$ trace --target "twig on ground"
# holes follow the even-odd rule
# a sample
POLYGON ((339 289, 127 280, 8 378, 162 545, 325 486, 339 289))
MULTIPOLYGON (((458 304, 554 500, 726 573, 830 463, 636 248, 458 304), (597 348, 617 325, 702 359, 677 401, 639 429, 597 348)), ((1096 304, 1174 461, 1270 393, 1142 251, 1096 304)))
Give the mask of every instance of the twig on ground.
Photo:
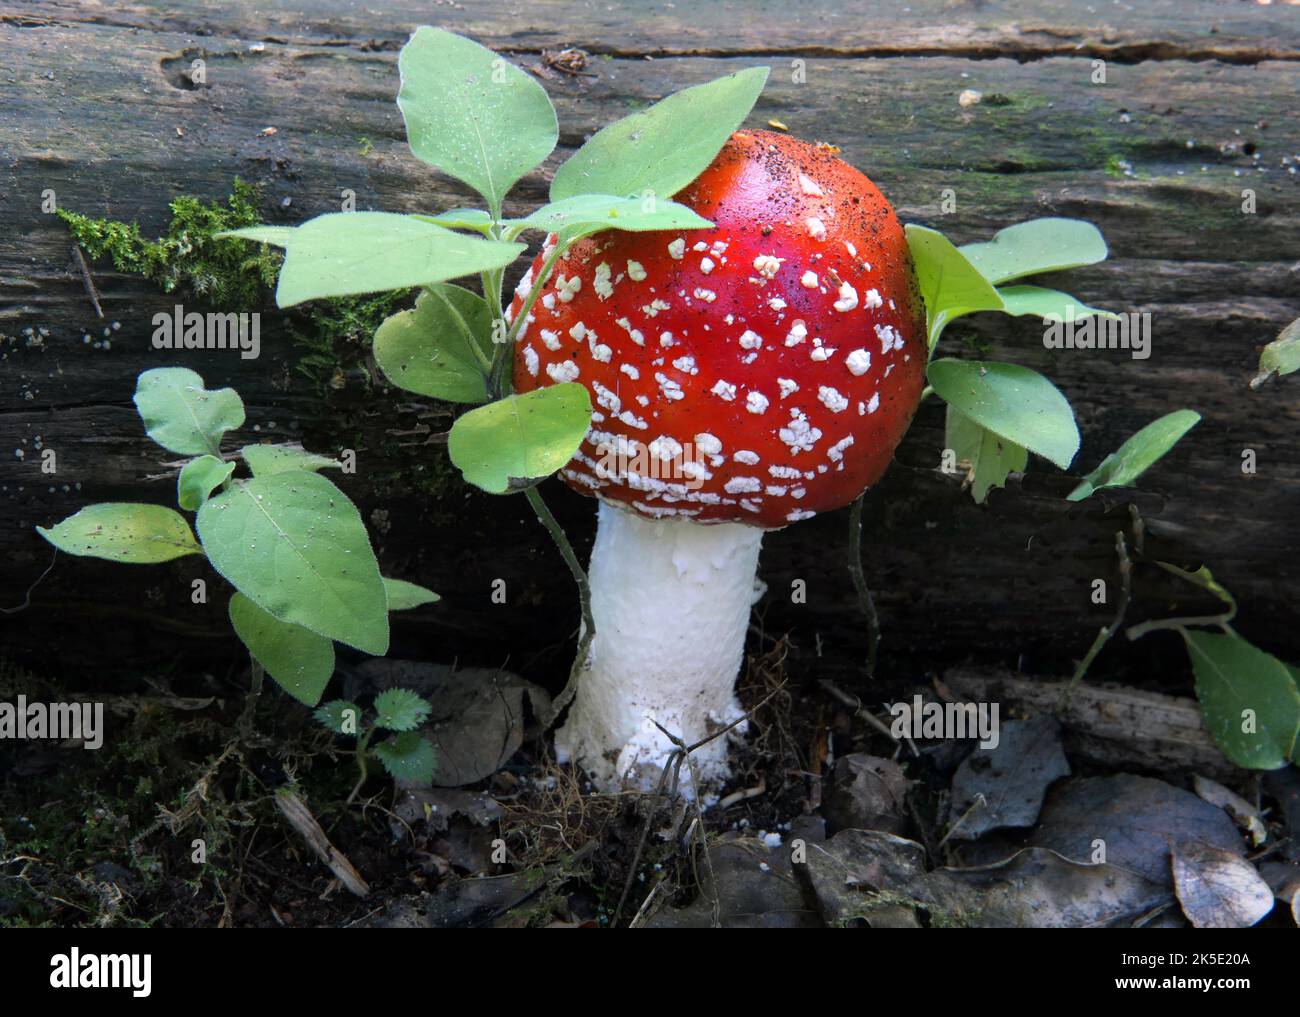
POLYGON ((629 928, 638 928, 640 923, 644 920, 654 900, 666 884, 666 879, 661 878, 656 881, 633 917, 629 922, 629 928))
POLYGON ((766 782, 762 781, 756 786, 750 788, 738 790, 720 800, 716 807, 723 810, 741 802, 761 795, 767 792, 766 782))
POLYGON ((31 595, 34 590, 45 578, 53 568, 57 559, 58 549, 55 547, 53 556, 49 565, 36 579, 27 590, 23 601, 19 606, 11 608, 0 608, 0 613, 7 614, 12 614, 20 612, 29 607, 31 603, 31 595))
POLYGON ((81 247, 78 243, 71 248, 74 258, 80 271, 87 294, 91 301, 98 318, 102 320, 105 316, 103 312, 95 285, 87 262, 81 247))
MULTIPOLYGON (((674 744, 674 748, 670 753, 662 769, 659 782, 643 824, 642 829, 623 890, 610 925, 616 925, 628 897, 648 839, 651 824, 661 802, 676 797, 682 763, 695 751, 717 738, 731 731, 740 724, 749 720, 779 692, 779 687, 758 703, 755 707, 724 727, 688 746, 676 735, 659 725, 657 721, 652 721, 674 744)), ((699 785, 692 766, 691 774, 694 786, 697 790, 697 810, 699 785)))
POLYGON ((702 809, 699 802, 700 796, 698 792, 700 782, 691 756, 688 751, 683 758, 690 772, 692 786, 698 790, 692 801, 695 811, 695 818, 683 841, 684 846, 689 847, 693 834, 697 835, 700 849, 708 875, 707 883, 696 874, 696 882, 700 885, 709 887, 711 906, 712 927, 721 928, 721 903, 707 840, 702 809))
POLYGON ((817 682, 824 690, 843 705, 855 711, 855 715, 864 720, 867 724, 898 745, 904 742, 915 756, 919 757, 920 753, 910 736, 905 736, 901 742, 884 723, 867 710, 860 699, 845 692, 828 679, 821 679, 817 682))
POLYGON ((371 892, 369 886, 352 864, 329 840, 324 831, 301 799, 290 788, 280 788, 275 795, 275 804, 290 825, 346 888, 356 896, 365 897, 371 892))
POLYGON ((982 792, 976 794, 974 800, 971 805, 956 822, 952 825, 944 836, 938 843, 937 847, 943 847, 952 836, 978 808, 982 808, 987 807, 987 800, 982 792))

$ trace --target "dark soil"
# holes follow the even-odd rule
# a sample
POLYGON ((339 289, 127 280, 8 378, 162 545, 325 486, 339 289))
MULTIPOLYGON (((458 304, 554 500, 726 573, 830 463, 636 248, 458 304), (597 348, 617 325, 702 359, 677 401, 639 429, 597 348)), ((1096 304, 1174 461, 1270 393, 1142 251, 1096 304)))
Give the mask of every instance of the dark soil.
MULTIPOLYGON (((581 777, 552 763, 549 738, 532 722, 523 747, 504 768, 477 788, 502 806, 486 823, 421 807, 430 796, 396 789, 386 777, 372 776, 352 806, 344 805, 357 773, 346 743, 317 728, 307 710, 271 686, 245 718, 248 676, 233 665, 218 674, 114 675, 109 695, 100 676, 44 677, 10 668, 0 673, 0 699, 66 699, 69 684, 106 706, 113 735, 97 753, 47 742, 6 742, 0 748, 0 925, 339 926, 368 923, 474 876, 527 875, 524 898, 453 915, 453 924, 611 923, 627 884, 647 820, 648 795, 593 795, 581 777), (370 883, 365 899, 349 894, 284 821, 274 806, 274 791, 290 785, 309 806, 332 842, 370 883), (193 860, 198 840, 205 842, 206 862, 193 860), (491 850, 498 839, 505 843, 505 862, 491 850)), ((878 680, 866 682, 860 661, 826 638, 798 643, 754 626, 739 693, 752 718, 750 734, 734 754, 736 776, 721 795, 735 803, 703 813, 706 831, 788 831, 820 820, 832 761, 854 751, 890 756, 895 747, 818 682, 823 678, 872 705, 909 695, 926 684, 926 671, 885 643, 878 680)), ((629 918, 645 873, 668 873, 678 905, 689 901, 698 887, 694 858, 681 839, 695 812, 675 803, 655 809, 621 920, 629 918)), ((921 779, 909 802, 912 835, 933 846, 936 814, 961 754, 950 746, 909 763, 909 775, 921 779)), ((529 676, 557 691, 565 676, 566 642, 532 656, 529 676)), ((1133 672, 1145 671, 1144 661, 1127 648, 1114 653, 1133 672)))

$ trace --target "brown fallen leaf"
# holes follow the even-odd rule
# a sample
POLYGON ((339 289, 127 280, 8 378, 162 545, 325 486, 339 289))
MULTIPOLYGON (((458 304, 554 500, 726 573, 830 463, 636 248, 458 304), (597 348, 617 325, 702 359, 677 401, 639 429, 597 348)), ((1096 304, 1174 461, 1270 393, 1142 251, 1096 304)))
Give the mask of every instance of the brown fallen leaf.
POLYGON ((1187 918, 1198 928, 1242 928, 1255 925, 1271 911, 1274 905, 1273 892, 1251 863, 1229 852, 1196 843, 1183 843, 1172 850, 1172 865, 1176 895, 1187 918))

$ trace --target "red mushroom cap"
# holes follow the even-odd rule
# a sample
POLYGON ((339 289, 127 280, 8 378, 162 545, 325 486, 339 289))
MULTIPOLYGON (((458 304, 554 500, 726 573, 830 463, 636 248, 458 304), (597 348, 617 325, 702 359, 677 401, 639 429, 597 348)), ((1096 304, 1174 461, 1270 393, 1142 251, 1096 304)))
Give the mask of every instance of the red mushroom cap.
MULTIPOLYGON (((558 382, 579 381, 590 390, 595 412, 586 441, 561 474, 571 486, 651 517, 682 517, 701 522, 741 522, 769 529, 846 505, 883 475, 920 399, 927 358, 923 309, 903 229, 887 200, 864 175, 833 155, 836 150, 763 130, 735 132, 711 165, 675 198, 717 224, 714 229, 639 233, 607 231, 577 243, 561 258, 519 334, 514 369, 515 391, 524 392, 558 382)), ((545 250, 517 291, 510 314, 518 314, 545 250)))

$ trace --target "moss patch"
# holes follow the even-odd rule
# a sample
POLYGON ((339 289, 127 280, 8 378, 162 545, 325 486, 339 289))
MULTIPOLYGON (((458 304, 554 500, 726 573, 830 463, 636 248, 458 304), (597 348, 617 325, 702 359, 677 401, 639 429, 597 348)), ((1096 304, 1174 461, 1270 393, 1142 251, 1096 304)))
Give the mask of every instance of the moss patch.
POLYGON ((137 224, 90 217, 60 208, 56 212, 67 224, 73 236, 93 259, 108 258, 118 271, 139 275, 157 284, 167 294, 182 289, 207 303, 238 311, 252 310, 264 303, 266 289, 275 285, 282 259, 278 252, 264 245, 243 245, 214 237, 219 232, 258 224, 261 220, 256 188, 237 178, 224 205, 215 201, 206 204, 191 196, 180 196, 170 203, 172 218, 165 235, 154 240, 145 239, 137 224))
MULTIPOLYGON (((263 307, 276 283, 283 258, 280 252, 269 245, 219 238, 215 234, 264 222, 256 187, 236 178, 225 202, 204 202, 192 196, 180 196, 170 203, 172 219, 164 236, 146 240, 137 224, 92 217, 63 209, 57 210, 76 240, 94 260, 107 259, 117 270, 146 278, 168 293, 180 292, 225 310, 246 311, 263 307)), ((411 300, 410 289, 380 294, 321 300, 282 313, 287 332, 303 352, 296 367, 324 393, 342 386, 343 377, 359 368, 368 379, 368 343, 382 321, 411 300)))
POLYGON ((297 364, 298 371, 324 389, 341 387, 341 378, 351 368, 360 367, 369 380, 368 353, 373 335, 384 319, 401 309, 412 300, 412 291, 408 289, 377 294, 316 301, 308 314, 289 317, 288 332, 292 339, 304 351, 297 364))

